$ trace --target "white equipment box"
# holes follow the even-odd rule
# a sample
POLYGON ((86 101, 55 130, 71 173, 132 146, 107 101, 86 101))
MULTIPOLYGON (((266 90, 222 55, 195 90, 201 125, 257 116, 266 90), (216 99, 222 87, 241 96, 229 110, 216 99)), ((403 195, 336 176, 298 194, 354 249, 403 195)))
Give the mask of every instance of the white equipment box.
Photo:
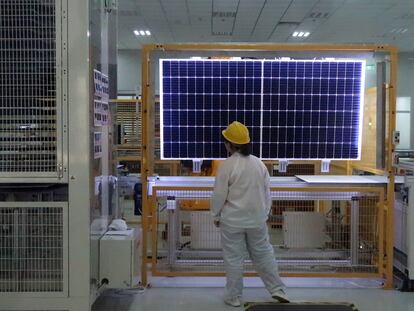
POLYGON ((134 229, 130 229, 125 231, 109 231, 100 239, 100 261, 99 274, 101 282, 103 281, 107 281, 106 288, 130 288, 136 286, 139 280, 140 263, 141 259, 140 252, 140 241, 141 237, 140 230, 134 229))
POLYGON ((327 240, 327 237, 325 232, 326 224, 325 216, 321 213, 313 212, 283 212, 283 234, 284 246, 287 248, 323 248, 327 240))

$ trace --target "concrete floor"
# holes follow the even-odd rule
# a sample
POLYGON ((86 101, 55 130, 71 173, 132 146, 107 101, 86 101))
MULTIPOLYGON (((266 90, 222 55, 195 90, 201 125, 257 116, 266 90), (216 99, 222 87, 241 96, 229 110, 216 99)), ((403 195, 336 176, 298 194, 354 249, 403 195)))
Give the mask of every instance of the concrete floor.
MULTIPOLYGON (((224 279, 220 278, 206 279, 198 278, 163 278, 152 281, 153 287, 144 291, 132 290, 107 290, 94 304, 93 311, 142 311, 146 310, 157 311, 166 310, 170 311, 183 310, 187 311, 236 310, 242 310, 242 308, 235 308, 224 305, 222 301, 224 279)), ((397 311, 414 310, 414 293, 404 293, 394 290, 385 290, 378 288, 379 283, 375 281, 341 280, 325 280, 315 281, 286 279, 288 287, 287 292, 291 299, 296 302, 304 301, 315 302, 342 302, 353 303, 359 311, 397 311)), ((273 301, 266 290, 261 286, 261 282, 249 277, 245 282, 243 301, 273 301)))

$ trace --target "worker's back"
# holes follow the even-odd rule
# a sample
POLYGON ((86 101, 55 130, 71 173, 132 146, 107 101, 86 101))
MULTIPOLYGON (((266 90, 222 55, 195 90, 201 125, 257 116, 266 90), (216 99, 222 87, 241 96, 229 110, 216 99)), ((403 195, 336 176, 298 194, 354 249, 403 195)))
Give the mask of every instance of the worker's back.
POLYGON ((228 190, 227 199, 221 212, 221 222, 232 227, 249 228, 260 227, 266 221, 268 212, 270 207, 269 180, 269 176, 266 168, 259 158, 252 156, 243 156, 237 152, 221 164, 220 168, 219 175, 224 174, 228 179, 228 190))

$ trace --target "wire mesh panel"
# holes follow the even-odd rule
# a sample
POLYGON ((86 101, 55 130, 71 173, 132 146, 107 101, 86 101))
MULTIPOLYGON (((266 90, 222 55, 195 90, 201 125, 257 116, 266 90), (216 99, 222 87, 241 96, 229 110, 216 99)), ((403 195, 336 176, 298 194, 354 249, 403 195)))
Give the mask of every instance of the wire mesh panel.
MULTIPOLYGON (((312 191, 312 188, 299 191, 271 191, 273 201, 268 223, 270 241, 274 248, 276 258, 281 272, 334 274, 338 273, 366 273, 379 274, 382 270, 381 264, 382 250, 380 241, 383 241, 382 220, 380 216, 383 211, 382 196, 377 191, 344 191, 340 189, 336 191, 312 191)), ((209 200, 213 191, 207 190, 164 189, 160 188, 153 192, 156 196, 156 214, 153 225, 156 230, 153 234, 156 247, 153 254, 154 272, 164 274, 203 274, 224 272, 219 229, 214 226, 209 211, 209 200)), ((245 271, 254 271, 246 250, 245 271)))
POLYGON ((56 9, 55 0, 34 1, 30 0, 1 0, 0 5, 0 173, 15 172, 21 173, 56 172, 57 168, 57 136, 56 75, 56 9))
POLYGON ((63 293, 65 285, 64 252, 66 236, 64 232, 65 224, 64 207, 24 207, 8 207, 3 204, 0 208, 0 223, 1 227, 0 242, 0 293, 63 293))

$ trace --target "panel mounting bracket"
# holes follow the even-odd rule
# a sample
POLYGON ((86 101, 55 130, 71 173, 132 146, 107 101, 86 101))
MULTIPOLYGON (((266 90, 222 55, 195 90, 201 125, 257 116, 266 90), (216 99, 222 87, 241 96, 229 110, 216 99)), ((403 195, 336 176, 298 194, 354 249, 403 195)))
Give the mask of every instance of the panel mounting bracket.
POLYGON ((284 159, 283 160, 279 160, 279 164, 278 171, 281 173, 285 173, 287 172, 288 160, 284 159))
POLYGON ((330 164, 331 160, 322 160, 321 163, 321 172, 324 173, 329 173, 330 168, 330 164))
POLYGON ((201 168, 203 160, 201 159, 194 159, 192 160, 193 166, 193 173, 199 173, 201 172, 201 168))

